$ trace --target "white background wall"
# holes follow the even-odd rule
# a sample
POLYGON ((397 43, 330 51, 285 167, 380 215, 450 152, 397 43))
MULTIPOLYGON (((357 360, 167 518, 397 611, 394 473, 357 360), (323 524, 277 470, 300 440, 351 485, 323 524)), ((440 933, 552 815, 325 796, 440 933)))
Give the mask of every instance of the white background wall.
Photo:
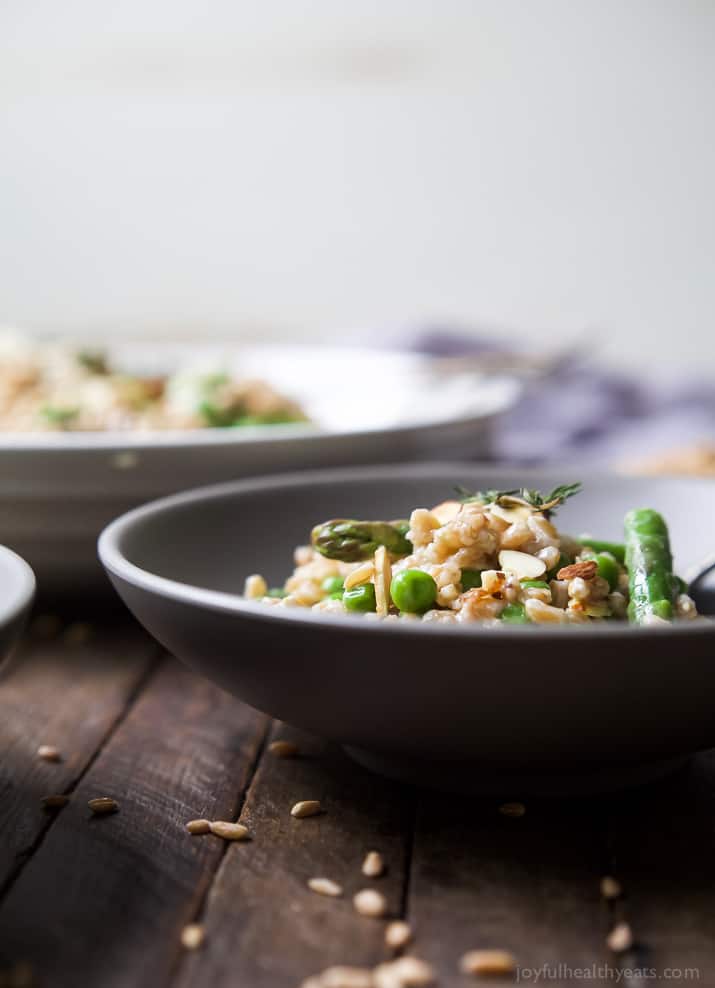
POLYGON ((436 321, 509 327, 548 343, 563 341, 587 324, 601 328, 605 356, 631 364, 710 366, 715 362, 715 3, 710 0, 227 0, 31 0, 3 0, 0 4, 0 321, 38 329, 96 329, 97 333, 178 330, 334 337, 340 327, 393 326, 436 321))

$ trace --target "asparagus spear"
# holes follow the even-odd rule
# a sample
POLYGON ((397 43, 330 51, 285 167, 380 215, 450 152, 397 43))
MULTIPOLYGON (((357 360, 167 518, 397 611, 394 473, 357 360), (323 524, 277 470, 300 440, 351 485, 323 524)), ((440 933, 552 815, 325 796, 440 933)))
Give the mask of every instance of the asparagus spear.
POLYGON ((311 537, 314 548, 323 555, 329 558, 350 562, 370 559, 379 545, 383 545, 392 556, 404 556, 410 554, 413 548, 405 534, 410 524, 404 520, 391 523, 378 521, 361 521, 346 519, 334 519, 321 523, 313 528, 311 537))
POLYGON ((627 514, 624 523, 626 549, 625 562, 629 577, 630 601, 628 608, 629 621, 643 625, 652 615, 669 621, 673 616, 673 602, 674 580, 672 569, 672 558, 667 527, 661 515, 651 509, 634 509, 627 514))

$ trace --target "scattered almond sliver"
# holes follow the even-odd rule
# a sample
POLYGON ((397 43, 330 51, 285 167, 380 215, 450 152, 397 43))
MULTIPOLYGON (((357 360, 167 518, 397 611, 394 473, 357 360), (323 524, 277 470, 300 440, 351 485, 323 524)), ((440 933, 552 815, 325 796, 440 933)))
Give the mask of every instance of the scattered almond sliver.
POLYGON ((211 828, 211 822, 207 819, 197 819, 187 822, 186 829, 190 834, 195 835, 206 834, 210 832, 211 828))
POLYGON ((392 569, 388 553, 385 546, 379 546, 374 555, 374 579, 376 606, 377 615, 384 616, 388 614, 390 602, 390 590, 392 575, 392 569))
POLYGON ((374 576, 374 562, 371 560, 362 564, 347 575, 344 581, 344 589, 347 590, 367 582, 374 576))
POLYGON ((630 925, 625 922, 620 922, 611 930, 606 939, 607 946, 615 953, 622 953, 630 949, 633 945, 633 936, 630 925))
POLYGON ((435 517, 441 526, 443 526, 454 520, 461 510, 462 506, 461 502, 453 500, 447 500, 432 508, 430 513, 435 517))
POLYGON ((385 930, 385 942, 387 946, 393 949, 400 949, 412 940, 412 930, 408 923, 401 920, 397 920, 390 923, 385 930))
POLYGON ((604 876, 601 880, 600 885, 600 889, 602 897, 607 900, 618 899, 622 894, 622 889, 618 880, 611 876, 604 876))

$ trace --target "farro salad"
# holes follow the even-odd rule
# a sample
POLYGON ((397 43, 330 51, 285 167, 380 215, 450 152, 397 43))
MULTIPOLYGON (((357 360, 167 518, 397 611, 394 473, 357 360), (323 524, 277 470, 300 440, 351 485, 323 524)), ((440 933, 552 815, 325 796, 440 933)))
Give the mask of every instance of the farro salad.
POLYGON ((227 428, 306 421, 306 417, 299 405, 263 381, 243 379, 222 371, 202 372, 188 369, 172 374, 148 376, 125 372, 111 365, 106 355, 100 351, 75 349, 58 344, 40 343, 15 333, 0 333, 0 431, 25 432, 48 431, 149 430, 191 430, 212 427, 227 428))
POLYGON ((275 606, 300 607, 337 614, 359 613, 385 619, 409 618, 442 623, 477 623, 483 627, 537 624, 584 624, 617 619, 643 625, 664 625, 676 619, 694 619, 698 613, 683 581, 674 575, 667 527, 662 517, 652 509, 634 509, 625 516, 623 543, 614 543, 584 535, 577 538, 558 531, 552 517, 563 501, 579 492, 581 484, 559 486, 546 495, 534 490, 459 492, 460 499, 447 500, 431 508, 415 508, 408 519, 387 522, 333 519, 314 526, 310 544, 295 549, 295 570, 282 587, 270 588, 259 573, 247 577, 244 596, 275 606))

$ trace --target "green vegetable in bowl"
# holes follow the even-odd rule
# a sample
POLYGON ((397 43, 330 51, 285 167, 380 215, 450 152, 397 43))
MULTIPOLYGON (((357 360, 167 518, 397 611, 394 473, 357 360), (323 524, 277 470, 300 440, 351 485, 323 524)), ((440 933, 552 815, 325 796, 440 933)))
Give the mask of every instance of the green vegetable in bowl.
POLYGON ((521 580, 520 584, 522 588, 545 589, 549 589, 549 583, 543 580, 535 579, 527 579, 525 580, 521 580))
POLYGON ((625 553, 626 549, 625 545, 602 540, 593 539, 588 536, 583 535, 578 540, 584 547, 593 550, 594 553, 609 553, 621 564, 625 564, 625 553))
POLYGON ((631 623, 644 624, 652 617, 670 620, 673 616, 674 577, 672 570, 672 558, 667 527, 662 516, 652 509, 634 509, 627 514, 624 522, 625 534, 625 562, 629 577, 630 601, 628 607, 628 616, 631 623))
POLYGON ((434 605, 437 595, 437 585, 432 577, 421 569, 407 569, 396 575, 391 582, 390 594, 394 603, 400 611, 413 614, 420 614, 426 612, 434 605))
POLYGON ((525 624, 530 623, 523 603, 517 602, 507 605, 502 611, 500 615, 502 622, 509 624, 525 624))
POLYGON ((344 588, 344 579, 340 576, 329 576, 322 581, 321 588, 329 595, 338 594, 342 595, 344 588))
POLYGON ((476 588, 480 588, 482 585, 482 570, 474 569, 463 569, 461 572, 461 580, 462 590, 465 591, 476 588))
POLYGON ((348 611, 357 612, 376 612, 376 604, 375 589, 373 583, 366 583, 357 586, 345 591, 342 595, 343 604, 348 611))
POLYGON ((359 521, 347 519, 332 519, 314 527, 311 534, 312 545, 323 556, 348 562, 362 561, 371 558, 379 545, 384 545, 390 554, 399 557, 412 553, 412 545, 399 527, 408 523, 401 522, 359 521))

